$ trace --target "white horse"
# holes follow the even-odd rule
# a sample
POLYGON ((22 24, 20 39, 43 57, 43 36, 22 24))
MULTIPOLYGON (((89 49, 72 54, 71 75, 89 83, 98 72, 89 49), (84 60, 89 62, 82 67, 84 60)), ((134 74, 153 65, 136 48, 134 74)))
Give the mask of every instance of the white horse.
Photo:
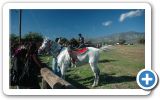
MULTIPOLYGON (((58 66, 60 68, 61 76, 64 80, 65 76, 65 73, 67 68, 70 66, 71 62, 71 56, 69 55, 72 55, 68 52, 71 50, 67 47, 62 47, 57 43, 52 41, 52 44, 50 44, 48 39, 44 39, 43 43, 42 44, 38 50, 38 53, 47 49, 48 50, 50 50, 50 54, 51 52, 52 56, 57 57, 57 64, 56 68, 58 66), (49 48, 51 49, 48 49, 49 48)), ((97 86, 99 82, 99 79, 100 71, 98 67, 99 53, 100 49, 99 49, 92 47, 87 47, 88 51, 82 54, 78 55, 76 55, 76 57, 78 61, 76 61, 76 65, 82 65, 86 63, 87 62, 89 63, 92 70, 94 74, 94 81, 92 87, 97 86)), ((52 67, 54 67, 53 65, 52 67)))

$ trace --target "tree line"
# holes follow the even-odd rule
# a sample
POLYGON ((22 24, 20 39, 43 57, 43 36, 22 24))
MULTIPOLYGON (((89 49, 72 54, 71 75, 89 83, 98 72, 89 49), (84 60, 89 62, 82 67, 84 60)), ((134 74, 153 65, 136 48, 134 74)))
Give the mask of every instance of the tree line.
MULTIPOLYGON (((30 32, 26 34, 21 38, 22 43, 23 42, 32 42, 30 41, 38 42, 42 42, 43 41, 43 37, 40 33, 34 32, 30 32)), ((13 43, 18 43, 19 41, 19 36, 16 34, 12 33, 11 35, 10 33, 10 41, 11 45, 13 43)))

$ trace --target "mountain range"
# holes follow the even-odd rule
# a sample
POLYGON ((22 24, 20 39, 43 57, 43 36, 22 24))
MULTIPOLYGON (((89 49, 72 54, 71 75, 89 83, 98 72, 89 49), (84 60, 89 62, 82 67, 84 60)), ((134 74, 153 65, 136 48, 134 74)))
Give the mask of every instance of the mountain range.
POLYGON ((128 32, 123 32, 110 34, 106 36, 94 38, 95 39, 89 39, 89 41, 91 41, 93 43, 98 43, 103 42, 111 44, 123 41, 125 41, 125 43, 137 43, 142 39, 146 40, 145 39, 145 33, 144 32, 140 32, 130 31, 128 32))

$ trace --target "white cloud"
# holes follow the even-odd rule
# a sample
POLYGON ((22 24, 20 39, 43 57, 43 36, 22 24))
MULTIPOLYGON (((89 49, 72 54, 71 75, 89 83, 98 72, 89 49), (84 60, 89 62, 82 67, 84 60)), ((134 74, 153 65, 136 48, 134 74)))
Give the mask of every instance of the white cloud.
POLYGON ((102 25, 107 27, 111 25, 112 23, 112 21, 105 21, 107 22, 103 22, 102 25))
POLYGON ((140 16, 143 14, 143 10, 134 10, 136 11, 132 11, 125 13, 121 14, 119 20, 121 22, 123 22, 126 18, 130 18, 140 16))

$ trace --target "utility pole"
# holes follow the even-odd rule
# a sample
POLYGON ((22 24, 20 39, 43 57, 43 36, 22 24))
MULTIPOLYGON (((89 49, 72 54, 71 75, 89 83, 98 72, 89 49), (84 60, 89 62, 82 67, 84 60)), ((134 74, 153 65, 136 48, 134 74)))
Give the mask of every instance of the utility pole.
POLYGON ((20 9, 19 12, 19 43, 21 43, 21 32, 22 26, 21 28, 22 18, 22 9, 20 9))

